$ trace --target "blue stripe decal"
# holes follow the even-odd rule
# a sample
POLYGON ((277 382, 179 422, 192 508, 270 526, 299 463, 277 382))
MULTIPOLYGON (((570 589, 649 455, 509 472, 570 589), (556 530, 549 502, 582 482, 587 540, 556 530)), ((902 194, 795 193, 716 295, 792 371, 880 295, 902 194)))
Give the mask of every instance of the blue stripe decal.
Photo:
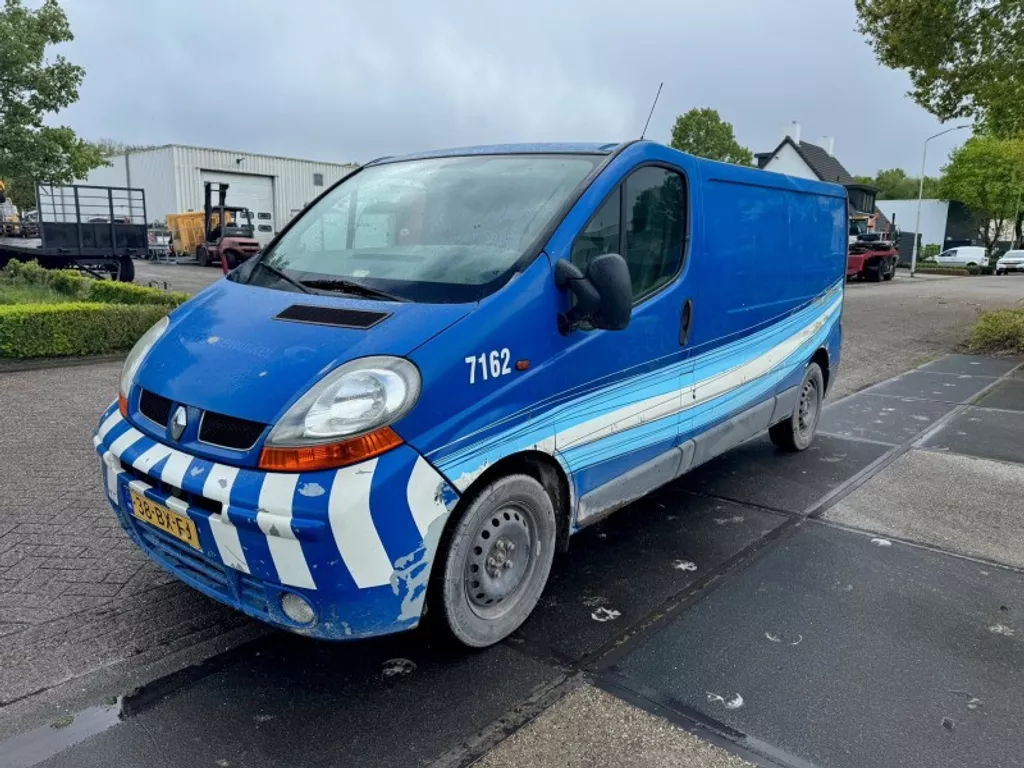
POLYGON ((240 471, 237 476, 231 492, 228 517, 237 527, 241 546, 252 575, 265 580, 280 581, 270 551, 266 537, 256 525, 254 515, 243 512, 238 507, 256 509, 256 503, 247 503, 247 499, 257 499, 262 482, 262 476, 256 473, 240 471))
POLYGON ((409 451, 392 451, 379 456, 370 491, 370 509, 371 517, 388 557, 392 563, 411 554, 422 545, 422 540, 408 505, 407 488, 412 468, 409 451))

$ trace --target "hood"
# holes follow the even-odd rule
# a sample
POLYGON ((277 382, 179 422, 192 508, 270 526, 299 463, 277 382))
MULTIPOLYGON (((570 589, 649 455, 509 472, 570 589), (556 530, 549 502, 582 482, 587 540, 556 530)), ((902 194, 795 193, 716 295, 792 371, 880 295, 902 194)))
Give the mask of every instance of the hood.
MULTIPOLYGON (((222 279, 185 304, 172 315, 170 326, 148 354, 135 380, 140 386, 174 401, 240 418, 272 424, 293 401, 330 370, 347 361, 369 355, 405 355, 470 312, 474 304, 449 304, 443 305, 367 300, 345 296, 310 295, 251 286, 222 279), (341 327, 275 319, 280 313, 295 306, 387 313, 387 317, 369 328, 341 327)), ((288 314, 310 314, 294 310, 288 314)))

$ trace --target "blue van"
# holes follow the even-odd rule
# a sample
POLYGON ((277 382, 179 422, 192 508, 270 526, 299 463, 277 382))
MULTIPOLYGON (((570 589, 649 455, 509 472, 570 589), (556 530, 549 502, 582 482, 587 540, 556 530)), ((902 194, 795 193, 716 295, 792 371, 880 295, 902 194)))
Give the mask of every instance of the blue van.
POLYGON ((485 647, 511 634, 528 616, 542 595, 555 551, 566 549, 571 534, 766 429, 781 451, 802 451, 814 436, 824 395, 839 365, 848 205, 843 187, 698 159, 649 141, 616 145, 569 144, 484 147, 377 160, 330 188, 286 227, 266 249, 163 319, 143 336, 125 361, 118 400, 103 414, 94 442, 102 461, 107 495, 127 534, 151 559, 197 590, 277 627, 328 640, 379 635, 415 627, 426 614, 469 647, 485 647))

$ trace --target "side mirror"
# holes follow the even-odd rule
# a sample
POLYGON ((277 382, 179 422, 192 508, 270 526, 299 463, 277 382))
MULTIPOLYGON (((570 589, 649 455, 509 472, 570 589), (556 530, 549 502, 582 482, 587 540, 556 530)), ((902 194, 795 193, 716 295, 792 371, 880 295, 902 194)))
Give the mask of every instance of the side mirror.
POLYGON ((611 253, 596 257, 589 263, 586 275, 575 265, 564 259, 555 264, 556 285, 569 289, 575 297, 575 304, 569 311, 558 316, 560 333, 567 334, 587 320, 596 328, 608 330, 621 330, 626 328, 630 321, 632 305, 632 288, 627 264, 622 256, 611 253))

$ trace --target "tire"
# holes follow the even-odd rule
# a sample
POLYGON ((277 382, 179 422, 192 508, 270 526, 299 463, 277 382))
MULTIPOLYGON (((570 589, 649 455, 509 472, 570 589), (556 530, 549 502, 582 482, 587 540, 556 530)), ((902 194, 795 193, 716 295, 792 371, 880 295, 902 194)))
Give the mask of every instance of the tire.
POLYGON ((968 262, 966 265, 966 267, 976 267, 979 265, 975 262, 968 262))
POLYGON ((888 267, 884 273, 883 272, 882 279, 885 281, 891 281, 894 277, 896 270, 896 265, 894 261, 889 263, 888 267))
POLYGON ((240 264, 239 252, 229 250, 224 252, 222 258, 226 263, 226 267, 225 272, 235 268, 240 264))
POLYGON ((199 266, 205 267, 211 265, 210 256, 208 250, 203 246, 199 246, 196 251, 196 259, 199 266))
POLYGON ((996 270, 995 273, 995 275, 1000 276, 1006 274, 1005 272, 1000 270, 996 270))
POLYGON ((769 428, 769 435, 776 447, 785 452, 798 452, 807 449, 813 440, 819 422, 824 394, 824 385, 822 372, 818 364, 812 362, 808 366, 800 386, 797 404, 792 415, 769 428))
POLYGON ((135 274, 135 264, 131 257, 122 257, 119 261, 119 272, 117 278, 122 282, 133 282, 135 274))
POLYGON ((538 481, 526 475, 517 474, 500 478, 482 489, 469 504, 454 526, 442 547, 443 565, 434 575, 440 579, 435 592, 442 606, 444 628, 456 641, 473 648, 484 648, 503 640, 521 625, 537 605, 549 577, 556 541, 556 517, 550 496, 538 481))

